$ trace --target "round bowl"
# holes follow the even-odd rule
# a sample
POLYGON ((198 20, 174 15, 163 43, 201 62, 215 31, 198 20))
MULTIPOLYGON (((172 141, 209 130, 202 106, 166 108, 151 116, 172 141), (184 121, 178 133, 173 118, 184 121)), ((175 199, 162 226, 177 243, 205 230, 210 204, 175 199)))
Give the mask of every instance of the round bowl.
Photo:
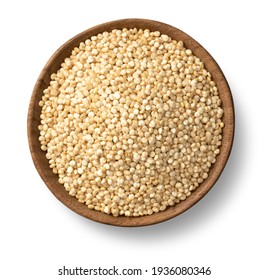
POLYGON ((101 223, 119 226, 144 226, 159 223, 174 217, 182 213, 191 207, 196 203, 210 190, 217 180, 224 169, 232 148, 234 132, 234 110, 232 96, 227 82, 219 66, 209 53, 197 42, 187 34, 176 28, 160 22, 143 19, 122 19, 98 25, 87 30, 75 36, 60 47, 51 57, 43 69, 35 85, 30 102, 27 122, 29 147, 36 168, 41 177, 51 192, 64 204, 69 208, 79 214, 87 218, 101 223), (222 107, 224 111, 223 120, 224 124, 222 144, 220 151, 216 161, 210 169, 208 178, 185 200, 173 206, 169 207, 164 211, 147 216, 133 217, 120 216, 116 217, 94 210, 89 209, 86 205, 81 203, 74 197, 70 196, 63 186, 58 181, 58 176, 53 173, 46 158, 45 152, 41 150, 41 146, 39 140, 39 132, 38 127, 40 120, 41 107, 38 104, 42 97, 43 91, 49 84, 51 74, 57 71, 60 67, 65 58, 70 56, 72 49, 79 45, 79 43, 84 41, 92 36, 105 31, 111 31, 114 29, 131 28, 148 29, 151 31, 159 31, 178 41, 180 40, 184 42, 185 47, 189 49, 204 62, 205 67, 211 74, 218 87, 220 97, 222 101, 222 107))

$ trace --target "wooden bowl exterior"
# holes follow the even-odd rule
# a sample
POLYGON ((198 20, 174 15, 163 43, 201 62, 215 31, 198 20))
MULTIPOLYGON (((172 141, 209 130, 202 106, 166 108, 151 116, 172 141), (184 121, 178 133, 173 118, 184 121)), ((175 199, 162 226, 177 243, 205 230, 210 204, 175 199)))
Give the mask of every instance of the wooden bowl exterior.
POLYGON ((142 226, 154 224, 170 219, 184 212, 200 200, 213 186, 219 177, 223 170, 229 157, 233 143, 234 131, 234 107, 231 92, 227 82, 219 66, 209 53, 197 42, 187 34, 176 28, 160 22, 143 19, 123 19, 102 24, 89 29, 77 35, 68 41, 55 52, 44 67, 37 81, 32 94, 29 107, 27 124, 29 145, 34 164, 41 177, 51 192, 63 203, 72 210, 85 217, 98 222, 118 226, 142 226), (135 217, 127 217, 123 216, 115 217, 90 209, 84 204, 79 203, 75 197, 70 196, 63 186, 58 181, 58 176, 54 174, 50 168, 44 152, 40 147, 38 126, 40 121, 41 108, 38 104, 42 97, 43 91, 49 84, 51 74, 57 71, 60 67, 65 58, 70 56, 73 48, 92 36, 105 31, 110 31, 114 29, 131 28, 135 27, 152 31, 158 31, 169 36, 173 39, 183 41, 185 46, 204 62, 206 68, 211 74, 218 87, 224 113, 223 120, 224 124, 222 144, 217 160, 210 170, 209 176, 186 200, 168 208, 164 211, 147 216, 135 217))

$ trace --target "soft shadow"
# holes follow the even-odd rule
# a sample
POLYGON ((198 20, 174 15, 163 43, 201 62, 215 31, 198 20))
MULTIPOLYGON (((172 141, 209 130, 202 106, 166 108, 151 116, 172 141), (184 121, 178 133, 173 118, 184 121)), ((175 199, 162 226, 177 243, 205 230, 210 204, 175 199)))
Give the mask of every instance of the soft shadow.
POLYGON ((234 89, 234 98, 236 125, 235 136, 232 151, 230 157, 224 170, 216 184, 204 198, 190 209, 177 217, 165 222, 155 225, 143 227, 128 228, 111 226, 100 224, 82 219, 86 226, 95 231, 99 236, 113 238, 116 241, 123 242, 142 243, 148 243, 162 240, 165 235, 165 239, 180 236, 183 239, 191 233, 189 232, 198 231, 205 227, 208 227, 218 214, 224 208, 228 207, 229 199, 233 194, 233 192, 238 185, 243 175, 243 166, 245 161, 246 163, 245 157, 247 149, 247 133, 245 119, 243 114, 242 105, 236 102, 236 92, 234 89))

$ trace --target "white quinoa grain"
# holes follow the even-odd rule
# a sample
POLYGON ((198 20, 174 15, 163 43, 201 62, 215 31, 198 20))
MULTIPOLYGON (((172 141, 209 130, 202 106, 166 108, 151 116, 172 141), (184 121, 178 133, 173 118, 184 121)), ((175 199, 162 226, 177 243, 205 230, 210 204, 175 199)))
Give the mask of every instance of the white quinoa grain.
POLYGON ((209 171, 221 149, 222 131, 224 124, 221 120, 223 113, 217 87, 201 60, 195 56, 191 50, 185 48, 183 42, 173 40, 168 36, 157 31, 124 28, 123 30, 114 30, 93 36, 74 49, 70 57, 66 58, 58 71, 51 76, 50 85, 44 90, 44 94, 39 104, 42 108, 39 127, 41 148, 45 153, 53 172, 59 176, 59 181, 68 192, 91 209, 113 215, 137 216, 150 215, 166 209, 174 204, 186 199, 208 176, 209 171))

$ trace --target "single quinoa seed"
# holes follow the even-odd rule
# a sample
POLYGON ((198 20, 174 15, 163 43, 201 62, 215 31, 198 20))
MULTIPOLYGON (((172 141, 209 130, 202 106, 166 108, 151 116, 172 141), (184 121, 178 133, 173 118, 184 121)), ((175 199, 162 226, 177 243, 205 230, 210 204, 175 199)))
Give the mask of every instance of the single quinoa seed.
POLYGON ((59 176, 59 181, 71 195, 92 209, 116 216, 141 216, 156 213, 185 199, 207 178, 210 167, 215 163, 221 145, 223 124, 222 120, 223 110, 216 85, 200 59, 193 54, 191 50, 185 48, 183 42, 173 40, 167 35, 147 30, 126 29, 114 30, 93 36, 73 49, 71 56, 65 59, 57 73, 52 74, 50 84, 44 91, 42 99, 39 104, 42 108, 39 139, 53 172, 59 176))

